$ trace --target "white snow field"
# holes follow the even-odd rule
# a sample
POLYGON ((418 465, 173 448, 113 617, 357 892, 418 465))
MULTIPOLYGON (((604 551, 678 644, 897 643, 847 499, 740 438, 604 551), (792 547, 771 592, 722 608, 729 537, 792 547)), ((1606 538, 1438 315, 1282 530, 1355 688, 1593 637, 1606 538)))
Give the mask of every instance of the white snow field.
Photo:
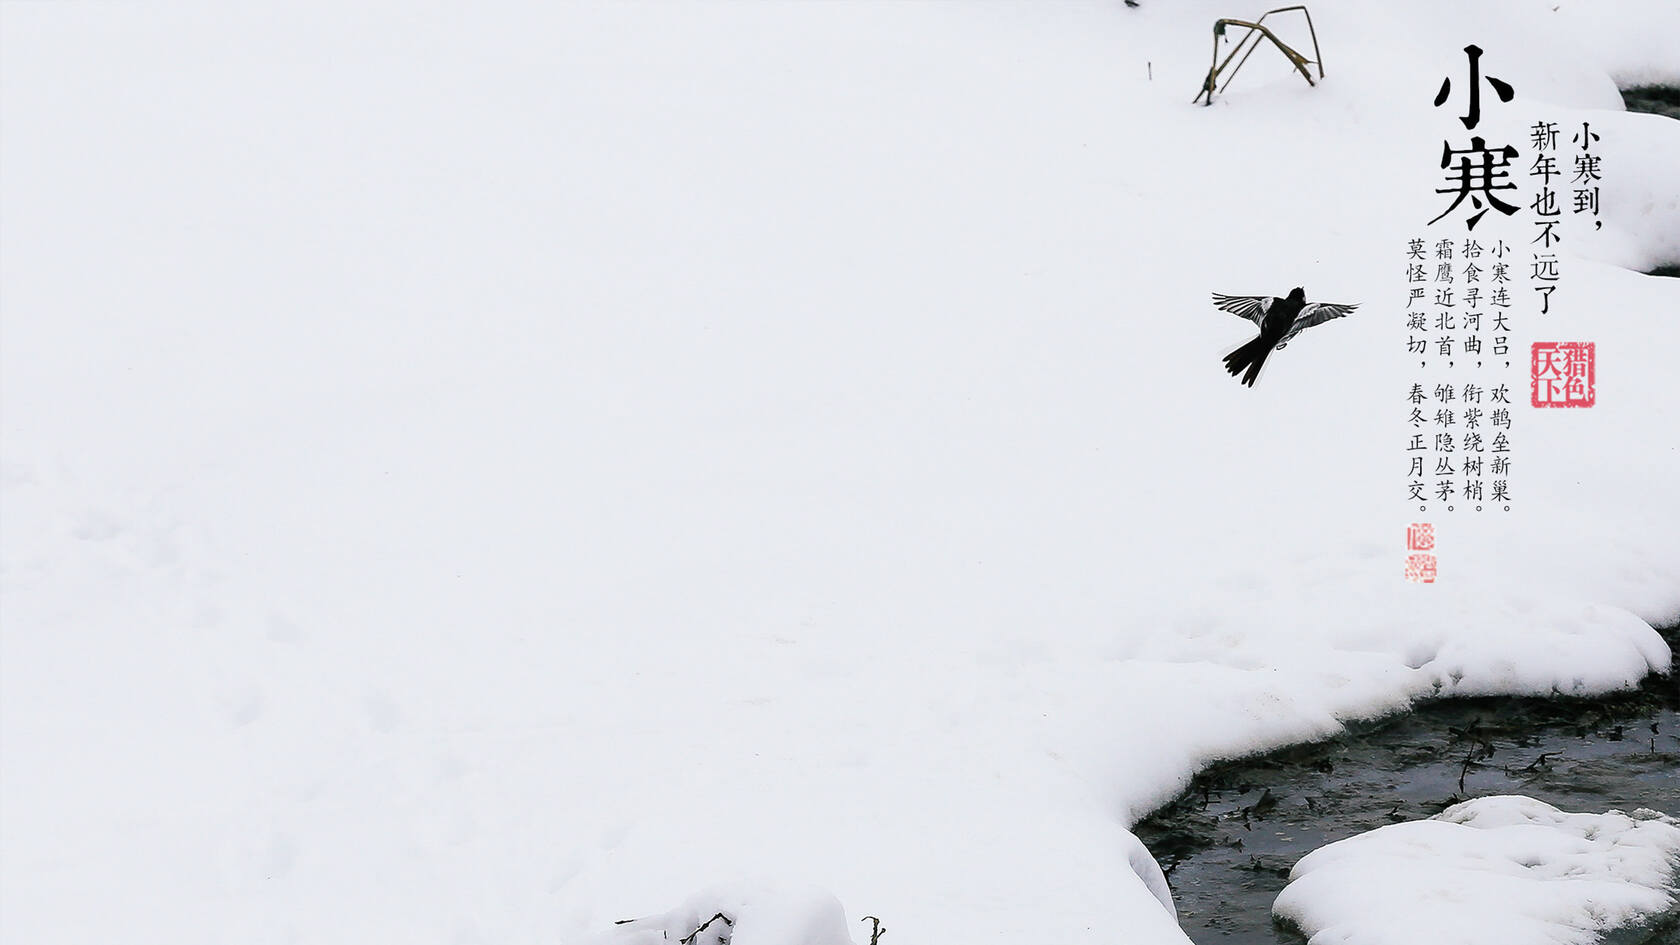
POLYGON ((1366 945, 1593 945, 1608 931, 1673 908, 1675 872, 1680 865, 1680 821, 1651 810, 1599 814, 1567 813, 1533 798, 1493 795, 1458 804, 1431 819, 1391 825, 1320 848, 1298 861, 1274 909, 1314 937, 1310 941, 1366 945))
POLYGON ((1194 107, 1216 16, 1256 16, 1265 5, 1148 0, 1115 3, 4 4, 0 55, 0 415, 4 466, 0 536, 0 938, 9 943, 562 943, 654 937, 732 907, 741 945, 868 942, 867 914, 884 919, 892 945, 1183 943, 1156 866, 1127 828, 1213 760, 1323 736, 1438 693, 1600 693, 1672 667, 1656 625, 1680 617, 1680 422, 1674 402, 1680 282, 1634 272, 1680 258, 1680 122, 1622 112, 1614 79, 1680 79, 1673 2, 1314 3, 1328 79, 1315 89, 1260 53, 1213 108, 1194 107), (1533 411, 1517 361, 1511 511, 1434 513, 1442 571, 1432 586, 1404 582, 1405 245, 1437 213, 1440 142, 1457 119, 1429 102, 1473 41, 1516 100, 1485 103, 1489 135, 1590 120, 1604 158, 1603 231, 1567 227, 1552 322, 1519 321, 1515 340, 1596 341, 1598 401, 1591 409, 1533 411), (1246 390, 1218 363, 1253 327, 1210 306, 1209 293, 1284 293, 1363 307, 1292 342, 1246 390))

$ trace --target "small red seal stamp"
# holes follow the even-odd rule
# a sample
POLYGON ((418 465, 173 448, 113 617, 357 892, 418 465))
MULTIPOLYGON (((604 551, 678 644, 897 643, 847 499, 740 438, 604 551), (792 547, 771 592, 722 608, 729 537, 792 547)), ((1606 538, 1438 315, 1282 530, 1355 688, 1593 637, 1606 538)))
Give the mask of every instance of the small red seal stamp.
POLYGON ((1437 557, 1432 554, 1416 553, 1407 556, 1405 568, 1405 576, 1407 581, 1415 583, 1434 583, 1437 575, 1437 557))
POLYGON ((1407 533, 1407 550, 1412 551, 1432 551, 1435 546, 1435 535, 1433 523, 1413 523, 1408 526, 1407 533))
POLYGON ((1531 402, 1533 407, 1592 407, 1595 401, 1595 344, 1591 342, 1540 342, 1532 344, 1531 365, 1531 402))

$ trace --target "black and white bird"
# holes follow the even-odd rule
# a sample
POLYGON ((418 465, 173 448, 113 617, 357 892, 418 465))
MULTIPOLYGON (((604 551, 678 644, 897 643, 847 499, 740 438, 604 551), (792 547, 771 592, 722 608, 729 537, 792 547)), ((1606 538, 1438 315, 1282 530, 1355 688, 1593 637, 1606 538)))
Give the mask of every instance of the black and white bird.
POLYGON ((1280 350, 1301 331, 1332 319, 1345 316, 1358 308, 1358 304, 1306 303, 1303 288, 1295 287, 1286 298, 1247 296, 1230 296, 1214 293, 1212 297, 1216 307, 1254 322, 1259 328, 1259 335, 1223 358, 1227 369, 1233 377, 1247 370, 1241 382, 1252 387, 1266 359, 1273 350, 1280 350))

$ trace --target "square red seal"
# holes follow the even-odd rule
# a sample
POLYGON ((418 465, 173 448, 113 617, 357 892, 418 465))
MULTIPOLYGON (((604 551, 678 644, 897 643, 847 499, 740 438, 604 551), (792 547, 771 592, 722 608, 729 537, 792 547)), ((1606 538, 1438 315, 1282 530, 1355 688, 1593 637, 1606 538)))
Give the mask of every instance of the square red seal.
POLYGON ((1531 359, 1531 401, 1533 407, 1592 407, 1595 401, 1595 345, 1591 342, 1542 342, 1533 344, 1531 359))
POLYGON ((1413 523, 1408 526, 1407 533, 1407 550, 1412 551, 1432 551, 1435 547, 1435 534, 1433 525, 1429 523, 1413 523))
POLYGON ((1406 558, 1405 575, 1407 581, 1415 583, 1434 583, 1437 575, 1437 557, 1432 554, 1411 554, 1406 558))

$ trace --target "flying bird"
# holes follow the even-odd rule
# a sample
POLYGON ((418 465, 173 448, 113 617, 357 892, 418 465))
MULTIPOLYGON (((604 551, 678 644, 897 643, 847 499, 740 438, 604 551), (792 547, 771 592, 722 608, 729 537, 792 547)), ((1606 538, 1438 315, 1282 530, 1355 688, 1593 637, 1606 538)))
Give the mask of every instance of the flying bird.
POLYGON ((1226 368, 1233 377, 1246 371, 1241 382, 1252 387, 1266 359, 1273 350, 1280 350, 1301 331, 1332 319, 1346 316, 1357 308, 1359 304, 1307 303, 1302 287, 1295 287, 1286 298, 1251 296, 1230 296, 1214 293, 1212 299, 1217 308, 1236 314, 1255 323, 1259 328, 1259 335, 1223 358, 1226 368))

